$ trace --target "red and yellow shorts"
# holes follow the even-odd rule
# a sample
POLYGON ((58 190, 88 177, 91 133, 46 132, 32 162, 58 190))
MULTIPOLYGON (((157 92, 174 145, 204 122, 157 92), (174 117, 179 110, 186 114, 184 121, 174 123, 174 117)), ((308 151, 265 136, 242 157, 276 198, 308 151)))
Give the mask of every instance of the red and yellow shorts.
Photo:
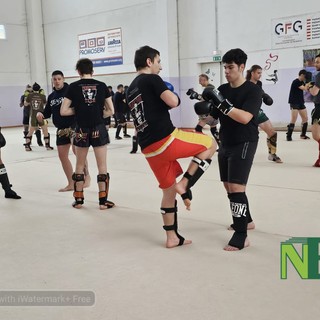
POLYGON ((175 182, 177 177, 184 172, 176 159, 192 157, 208 149, 212 146, 213 142, 212 138, 204 134, 185 131, 176 128, 169 136, 157 142, 150 145, 142 150, 142 152, 145 156, 153 172, 159 183, 159 188, 164 189, 171 187, 175 182))

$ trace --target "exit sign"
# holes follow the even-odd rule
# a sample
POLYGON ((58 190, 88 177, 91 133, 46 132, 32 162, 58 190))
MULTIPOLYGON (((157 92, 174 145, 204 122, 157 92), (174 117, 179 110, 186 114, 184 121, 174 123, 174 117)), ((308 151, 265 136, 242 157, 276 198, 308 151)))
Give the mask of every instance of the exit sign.
POLYGON ((221 55, 216 55, 214 56, 213 57, 213 61, 216 62, 221 62, 222 58, 221 55))

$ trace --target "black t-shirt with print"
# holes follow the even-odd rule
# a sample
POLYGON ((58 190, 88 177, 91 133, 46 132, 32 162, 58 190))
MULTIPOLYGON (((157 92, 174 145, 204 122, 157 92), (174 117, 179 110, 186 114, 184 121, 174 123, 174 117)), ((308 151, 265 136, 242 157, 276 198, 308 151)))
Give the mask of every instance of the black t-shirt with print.
POLYGON ((219 118, 220 124, 219 136, 223 145, 233 145, 245 142, 255 142, 259 140, 258 124, 257 119, 262 102, 262 89, 255 84, 249 81, 245 81, 242 85, 236 88, 232 88, 229 83, 221 85, 218 89, 221 93, 223 97, 229 100, 233 104, 235 108, 241 109, 252 114, 253 118, 246 124, 242 124, 234 120, 227 115, 225 115, 216 108, 210 114, 215 118, 219 118))
POLYGON ((304 105, 304 101, 303 90, 299 89, 299 87, 304 85, 304 82, 299 80, 298 78, 292 82, 289 95, 289 99, 288 100, 289 104, 304 105))
POLYGON ((168 89, 166 85, 161 78, 161 77, 155 74, 139 74, 133 81, 129 87, 127 93, 127 99, 138 135, 140 148, 143 149, 149 145, 162 139, 171 134, 175 128, 170 118, 169 108, 160 97, 163 92, 168 89))
POLYGON ((62 116, 60 115, 60 111, 63 99, 66 92, 68 88, 68 84, 64 82, 64 87, 59 90, 54 89, 53 91, 48 97, 47 101, 43 114, 46 119, 51 117, 52 114, 52 121, 55 127, 59 129, 71 127, 74 127, 75 121, 75 117, 74 115, 70 116, 62 116))
POLYGON ((99 81, 92 78, 86 79, 81 79, 77 81, 70 84, 66 93, 65 97, 72 101, 72 107, 74 107, 75 113, 76 122, 79 127, 84 127, 91 128, 104 123, 103 118, 103 111, 106 98, 110 97, 110 93, 105 83, 99 81))

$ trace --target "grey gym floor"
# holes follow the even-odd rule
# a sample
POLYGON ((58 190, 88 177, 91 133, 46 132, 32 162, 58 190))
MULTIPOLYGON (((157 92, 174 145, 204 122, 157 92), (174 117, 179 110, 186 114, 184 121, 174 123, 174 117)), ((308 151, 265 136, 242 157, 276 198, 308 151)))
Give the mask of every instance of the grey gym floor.
MULTIPOLYGON (((164 248, 165 234, 163 230, 160 209, 161 193, 142 153, 129 154, 132 139, 114 140, 114 129, 110 129, 111 143, 108 147, 108 170, 111 176, 109 199, 116 203, 116 207, 102 212, 98 209, 96 176, 97 172, 92 149, 88 157, 91 176, 91 186, 85 190, 85 204, 81 210, 72 208, 72 192, 59 193, 58 189, 67 185, 56 151, 48 151, 36 145, 34 139, 32 152, 25 152, 23 147, 22 128, 3 128, 8 145, 0 151, 14 189, 22 196, 22 200, 6 200, 1 192, 0 209, 1 290, 79 291, 86 290, 95 292, 94 306, 65 307, 12 307, 0 306, 0 319, 20 319, 36 320, 45 319, 69 319, 151 320, 173 319, 177 320, 282 319, 319 319, 319 280, 302 280, 292 266, 288 268, 288 279, 280 280, 280 243, 292 237, 319 237, 320 215, 319 207, 320 199, 320 168, 311 167, 318 155, 317 144, 312 140, 300 140, 298 132, 294 133, 292 142, 285 141, 285 132, 279 132, 278 154, 283 160, 284 164, 276 164, 267 160, 266 136, 262 131, 247 190, 252 215, 256 224, 256 230, 249 232, 250 247, 238 252, 226 252, 222 249, 233 233, 226 228, 232 222, 226 194, 219 179, 216 154, 210 168, 193 189, 192 211, 187 213, 179 197, 179 229, 186 238, 194 240, 192 245, 171 249, 164 248)), ((181 160, 183 168, 187 167, 189 160, 181 160)), ((53 138, 55 133, 54 128, 49 128, 53 138)), ((69 155, 74 163, 74 155, 69 155)))

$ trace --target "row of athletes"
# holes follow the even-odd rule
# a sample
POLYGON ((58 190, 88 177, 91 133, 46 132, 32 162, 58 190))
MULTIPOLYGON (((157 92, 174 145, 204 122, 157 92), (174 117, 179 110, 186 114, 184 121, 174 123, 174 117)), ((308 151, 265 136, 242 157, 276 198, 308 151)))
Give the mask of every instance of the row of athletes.
MULTIPOLYGON (((170 118, 169 110, 179 106, 180 102, 179 96, 171 90, 158 74, 162 69, 159 51, 145 45, 136 51, 134 61, 138 74, 129 87, 127 96, 136 131, 139 138, 139 145, 158 181, 163 194, 161 208, 167 239, 165 245, 169 248, 192 243, 184 238, 178 233, 178 223, 176 194, 180 195, 186 207, 190 210, 192 195, 191 189, 210 165, 212 157, 217 147, 216 142, 206 135, 195 132, 186 132, 175 127, 170 118), (175 181, 183 172, 177 159, 193 157, 188 168, 179 181, 175 181)), ((227 51, 222 60, 224 66, 227 83, 219 86, 218 90, 206 87, 202 94, 203 101, 195 103, 195 110, 198 115, 209 114, 220 121, 220 146, 218 156, 220 176, 228 196, 233 222, 232 227, 234 234, 224 249, 228 251, 236 251, 249 246, 247 230, 254 227, 246 194, 246 186, 258 143, 258 118, 261 105, 263 92, 260 87, 245 79, 244 72, 247 56, 240 48, 227 51)), ((109 177, 107 172, 106 157, 107 132, 103 122, 103 116, 111 116, 114 111, 110 94, 105 84, 92 78, 93 70, 92 60, 82 59, 77 62, 77 69, 81 79, 71 84, 64 95, 60 111, 62 117, 75 116, 76 123, 74 143, 77 161, 75 171, 72 176, 74 183, 74 208, 81 208, 84 202, 83 186, 85 161, 89 147, 93 146, 98 166, 99 201, 100 209, 112 208, 115 204, 108 200, 109 177)), ((319 93, 319 88, 316 80, 312 94, 319 93)))

